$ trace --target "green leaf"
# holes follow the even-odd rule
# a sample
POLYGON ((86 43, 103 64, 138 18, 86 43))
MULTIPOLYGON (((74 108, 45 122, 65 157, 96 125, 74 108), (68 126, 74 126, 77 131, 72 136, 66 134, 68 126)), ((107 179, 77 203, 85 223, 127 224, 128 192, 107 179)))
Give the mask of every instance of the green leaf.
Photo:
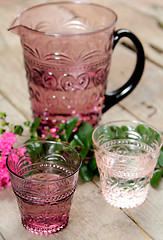
POLYGON ((64 129, 66 124, 64 121, 63 123, 58 124, 55 126, 63 129, 64 129))
POLYGON ((110 136, 113 137, 111 136, 116 134, 114 134, 115 130, 114 126, 112 126, 104 125, 103 127, 98 129, 98 130, 100 134, 105 133, 110 136))
POLYGON ((70 146, 75 149, 76 145, 77 145, 75 139, 74 139, 70 142, 70 146))
POLYGON ((161 150, 160 155, 158 159, 158 163, 162 168, 163 166, 163 150, 162 152, 161 150))
POLYGON ((88 163, 88 166, 91 171, 95 171, 97 169, 97 165, 95 157, 94 157, 90 159, 88 163))
POLYGON ((82 160, 84 160, 87 155, 89 151, 89 149, 86 145, 83 149, 79 150, 79 155, 80 155, 82 160))
POLYGON ((114 132, 116 132, 120 130, 120 127, 113 125, 109 127, 111 128, 110 129, 114 132))
POLYGON ((116 138, 117 139, 121 139, 125 138, 124 132, 126 131, 127 127, 126 126, 122 126, 121 128, 117 126, 113 125, 109 127, 111 131, 110 130, 110 135, 112 138, 112 139, 116 138))
POLYGON ((77 124, 79 118, 78 117, 74 117, 74 118, 69 119, 66 124, 65 127, 66 136, 66 140, 68 141, 73 132, 73 131, 77 124))
POLYGON ((157 168, 161 168, 161 167, 158 161, 157 160, 156 166, 157 168))
POLYGON ((81 167, 80 168, 79 175, 81 178, 83 182, 88 182, 92 180, 93 176, 93 172, 89 169, 87 164, 86 163, 82 163, 81 167))
POLYGON ((14 128, 14 134, 16 134, 21 135, 23 132, 23 127, 19 125, 15 125, 14 128))
POLYGON ((154 171, 153 176, 150 181, 150 184, 154 187, 158 187, 158 186, 163 174, 163 169, 158 169, 154 171))
POLYGON ((40 124, 41 118, 39 118, 35 120, 32 124, 30 128, 30 132, 33 133, 37 130, 40 124))
POLYGON ((149 135, 150 131, 149 128, 145 127, 143 124, 139 124, 136 128, 136 130, 141 136, 145 135, 149 135))
POLYGON ((60 138, 62 141, 66 141, 66 136, 65 131, 61 136, 60 134, 60 138))
POLYGON ((2 127, 9 125, 9 123, 7 122, 3 122, 1 123, 2 127))
POLYGON ((55 125, 60 128, 56 133, 56 135, 60 135, 63 131, 65 129, 65 125, 67 124, 64 123, 60 123, 62 124, 55 125))
POLYGON ((29 138, 33 141, 38 141, 39 139, 38 133, 36 132, 35 131, 34 135, 33 135, 29 138))
POLYGON ((0 112, 0 119, 4 119, 6 117, 6 113, 2 112, 0 112))
POLYGON ((74 138, 76 142, 79 146, 83 146, 84 148, 84 144, 77 134, 76 135, 75 133, 74 138))
POLYGON ((104 125, 103 127, 98 129, 97 132, 98 136, 103 135, 103 139, 101 141, 100 139, 100 144, 102 144, 113 139, 115 139, 116 135, 115 129, 114 126, 110 126, 104 125))
POLYGON ((116 135, 117 140, 118 139, 122 139, 126 138, 126 135, 124 135, 125 130, 124 132, 122 128, 121 128, 117 130, 116 135))
POLYGON ((26 142, 26 143, 31 142, 37 141, 38 139, 38 137, 34 136, 30 136, 30 137, 26 142))
POLYGON ((75 135, 74 136, 75 139, 78 145, 79 144, 80 146, 84 146, 88 148, 89 149, 91 147, 92 143, 92 133, 94 129, 93 129, 92 125, 88 124, 90 123, 84 122, 80 125, 79 125, 78 129, 75 135))
POLYGON ((24 124, 25 126, 30 127, 30 121, 25 121, 24 124))
POLYGON ((121 128, 124 132, 125 131, 131 130, 131 127, 126 125, 122 125, 124 126, 121 126, 121 128))
POLYGON ((81 146, 82 148, 83 149, 79 150, 79 154, 80 154, 82 160, 84 160, 84 159, 87 155, 92 144, 92 135, 93 129, 92 125, 88 124, 90 123, 84 122, 81 124, 80 124, 76 133, 74 136, 75 142, 76 140, 77 145, 81 146))
POLYGON ((50 134, 46 136, 46 140, 54 140, 54 138, 50 135, 52 134, 50 134))
POLYGON ((62 155, 63 146, 62 145, 58 143, 59 144, 47 144, 46 147, 46 154, 47 156, 50 155, 48 156, 52 155, 56 153, 61 153, 62 155))
MULTIPOLYGON (((148 140, 148 141, 152 141, 152 139, 155 139, 160 138, 158 134, 156 133, 155 132, 152 128, 145 126, 142 124, 141 124, 137 126, 135 130, 142 136, 140 137, 146 137, 144 138, 148 140), (148 139, 149 136, 149 140, 148 139)), ((159 142, 159 139, 158 140, 159 142)))
POLYGON ((0 128, 0 134, 3 134, 5 131, 5 129, 0 128))
POLYGON ((29 154, 32 159, 37 157, 41 152, 43 147, 43 144, 39 142, 36 141, 26 146, 27 151, 25 152, 29 154))

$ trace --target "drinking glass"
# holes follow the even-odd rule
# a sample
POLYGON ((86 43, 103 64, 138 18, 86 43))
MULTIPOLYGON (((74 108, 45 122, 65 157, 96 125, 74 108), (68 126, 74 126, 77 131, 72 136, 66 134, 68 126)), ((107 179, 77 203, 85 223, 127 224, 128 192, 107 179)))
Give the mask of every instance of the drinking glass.
POLYGON ((24 61, 34 119, 41 118, 40 131, 45 133, 48 128, 52 129, 59 123, 64 122, 73 117, 79 117, 79 123, 85 121, 90 123, 95 127, 101 118, 102 112, 104 112, 128 95, 137 85, 142 75, 144 67, 144 53, 142 45, 138 38, 130 31, 126 29, 120 29, 115 31, 117 16, 113 10, 96 4, 77 2, 59 2, 51 2, 44 4, 34 6, 24 10, 17 16, 11 25, 9 30, 19 35, 23 49, 24 61), (107 85, 107 78, 110 68, 111 58, 113 50, 119 40, 124 37, 130 38, 134 45, 137 58, 135 68, 129 80, 120 88, 112 92, 105 93, 107 85))
POLYGON ((64 228, 68 223, 70 209, 72 200, 76 187, 78 178, 78 174, 81 163, 80 157, 76 150, 75 150, 66 144, 50 141, 40 141, 36 142, 27 143, 13 150, 9 155, 7 159, 7 165, 10 175, 13 190, 16 196, 21 216, 23 226, 30 232, 40 235, 46 235, 54 233, 64 228))
POLYGON ((147 197, 151 177, 152 177, 155 166, 157 162, 160 151, 163 141, 162 134, 155 128, 145 123, 137 121, 129 121, 125 120, 123 121, 117 121, 109 122, 95 129, 93 133, 93 141, 95 148, 95 155, 99 171, 102 191, 103 196, 107 202, 114 206, 124 208, 131 208, 139 205, 143 203, 147 197))

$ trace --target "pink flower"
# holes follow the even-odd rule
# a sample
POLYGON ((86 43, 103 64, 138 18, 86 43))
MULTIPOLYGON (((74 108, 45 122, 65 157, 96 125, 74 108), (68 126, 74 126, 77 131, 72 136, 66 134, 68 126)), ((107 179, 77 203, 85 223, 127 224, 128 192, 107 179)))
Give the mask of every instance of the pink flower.
POLYGON ((25 147, 18 149, 17 155, 18 154, 20 156, 24 156, 27 150, 26 151, 26 147, 25 147))
POLYGON ((15 164, 17 164, 18 163, 20 158, 23 160, 24 159, 30 160, 28 159, 30 158, 25 156, 26 151, 26 147, 22 147, 24 148, 19 148, 11 152, 11 154, 9 156, 9 160, 13 162, 15 164))
POLYGON ((53 138, 57 138, 58 140, 59 136, 58 134, 57 136, 57 133, 60 129, 60 127, 56 127, 56 126, 52 128, 51 128, 49 133, 49 128, 48 131, 45 127, 44 129, 42 135, 41 133, 41 138, 46 139, 46 138, 49 134, 50 133, 53 138))
POLYGON ((6 166, 6 162, 7 156, 0 156, 0 169, 4 168, 6 166))
POLYGON ((9 154, 13 147, 13 145, 16 141, 17 143, 17 139, 14 133, 10 133, 4 132, 2 136, 1 138, 0 136, 0 149, 1 155, 3 155, 4 156, 9 154))
POLYGON ((7 170, 7 167, 0 169, 0 189, 4 189, 6 185, 7 186, 11 186, 10 178, 9 174, 7 170))
POLYGON ((9 132, 4 132, 2 136, 1 138, 0 136, 0 189, 4 189, 6 187, 4 186, 9 186, 11 185, 10 178, 7 167, 6 166, 6 162, 7 156, 13 148, 13 144, 18 141, 14 133, 9 132))

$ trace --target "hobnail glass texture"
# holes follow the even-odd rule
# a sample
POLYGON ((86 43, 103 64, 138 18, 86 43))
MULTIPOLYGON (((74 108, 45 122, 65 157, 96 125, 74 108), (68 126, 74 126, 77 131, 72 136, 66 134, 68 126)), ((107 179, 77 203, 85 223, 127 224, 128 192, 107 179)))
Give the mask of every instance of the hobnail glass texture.
POLYGON ((158 159, 163 140, 162 138, 162 134, 154 128, 144 123, 135 121, 116 121, 107 123, 95 129, 93 136, 93 140, 95 148, 95 155, 100 175, 101 187, 103 196, 107 202, 114 206, 124 208, 131 208, 142 204, 146 200, 150 184, 150 180, 153 174, 154 169, 158 159))
POLYGON ((7 166, 9 170, 13 190, 16 196, 21 216, 23 226, 29 231, 38 235, 46 235, 54 233, 64 228, 68 222, 70 209, 73 196, 76 188, 78 177, 78 173, 81 162, 80 157, 76 151, 67 145, 64 144, 46 141, 47 142, 42 141, 36 142, 28 143, 17 148, 10 153, 7 160, 7 166))

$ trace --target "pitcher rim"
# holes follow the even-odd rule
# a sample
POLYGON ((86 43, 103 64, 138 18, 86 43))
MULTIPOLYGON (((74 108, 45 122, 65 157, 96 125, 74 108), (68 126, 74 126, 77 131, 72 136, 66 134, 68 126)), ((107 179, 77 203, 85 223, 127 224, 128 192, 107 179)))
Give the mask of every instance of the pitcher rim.
POLYGON ((43 3, 31 6, 32 7, 28 7, 21 11, 15 18, 8 30, 9 31, 18 27, 22 27, 27 29, 33 32, 41 34, 50 36, 65 37, 70 36, 68 37, 82 36, 86 35, 90 35, 105 31, 105 30, 109 29, 114 26, 117 21, 117 15, 114 10, 113 10, 110 8, 99 4, 86 2, 78 1, 60 1, 62 2, 57 1, 55 2, 51 2, 43 3), (95 30, 86 32, 76 33, 53 33, 36 30, 21 24, 20 24, 13 26, 15 21, 20 17, 23 13, 35 8, 41 7, 47 5, 59 5, 61 4, 77 4, 94 6, 100 8, 104 9, 113 14, 114 15, 114 19, 111 24, 105 27, 99 27, 95 30))

